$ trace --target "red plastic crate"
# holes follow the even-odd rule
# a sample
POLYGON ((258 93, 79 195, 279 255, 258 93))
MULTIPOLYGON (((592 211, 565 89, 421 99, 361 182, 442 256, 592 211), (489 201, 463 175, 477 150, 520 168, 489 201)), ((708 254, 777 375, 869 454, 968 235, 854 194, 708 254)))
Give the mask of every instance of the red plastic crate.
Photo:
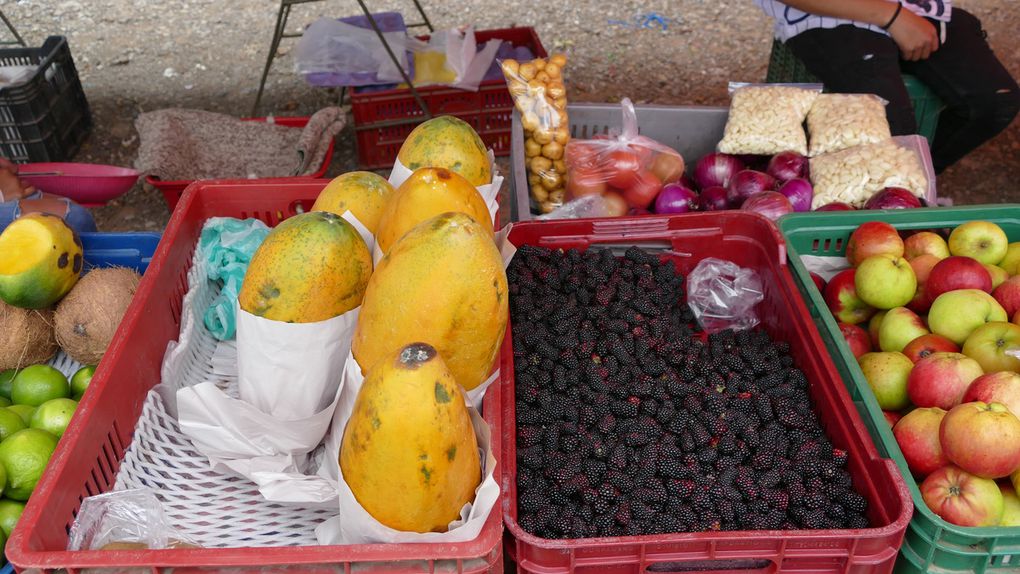
MULTIPOLYGON (((391 544, 112 551, 66 552, 69 530, 83 498, 111 490, 121 461, 130 442, 147 392, 160 381, 160 370, 167 343, 178 338, 183 297, 187 290, 187 275, 203 223, 211 217, 259 218, 271 226, 310 207, 327 181, 297 182, 292 179, 262 180, 202 181, 189 186, 173 215, 138 290, 74 418, 63 437, 7 545, 6 556, 19 569, 65 570, 73 574, 84 568, 105 568, 115 572, 133 568, 152 574, 173 570, 175 574, 217 571, 253 572, 278 571, 323 572, 474 573, 502 571, 502 521, 495 508, 477 539, 461 543, 391 544)), ((483 408, 494 437, 500 436, 500 396, 497 383, 486 395, 483 408)))
MULTIPOLYGON (((403 141, 417 124, 406 124, 377 127, 372 124, 417 118, 424 122, 424 113, 415 100, 410 90, 405 88, 380 91, 353 91, 351 98, 357 141, 359 169, 375 169, 391 167, 403 141)), ((471 124, 487 146, 498 156, 510 155, 513 101, 508 91, 504 79, 482 81, 477 92, 439 86, 417 88, 418 92, 432 115, 453 115, 471 124)), ((494 38, 508 41, 515 46, 526 46, 538 57, 547 57, 546 52, 533 28, 529 27, 475 31, 476 39, 480 44, 494 38)), ((429 36, 419 36, 426 41, 429 36)))
MULTIPOLYGON (((174 210, 184 191, 195 180, 162 180, 155 176, 147 175, 144 181, 153 186, 162 193, 170 211, 174 210)), ((303 179, 314 179, 321 178, 326 172, 331 162, 335 141, 331 141, 328 147, 322 164, 316 172, 307 176, 298 176, 294 178, 281 178, 286 180, 303 179)), ((305 127, 311 117, 274 117, 272 122, 278 125, 299 128, 305 127)), ((262 117, 258 118, 243 118, 244 121, 251 121, 266 122, 269 118, 262 117)))
POLYGON ((503 448, 502 505, 507 534, 507 553, 517 564, 520 572, 549 574, 566 573, 613 573, 711 571, 739 572, 860 573, 891 572, 913 508, 908 490, 894 463, 879 455, 831 361, 785 264, 785 244, 775 227, 765 217, 737 211, 675 216, 652 216, 596 220, 518 223, 508 237, 515 246, 532 245, 551 248, 624 247, 635 244, 674 262, 684 276, 704 257, 719 257, 760 272, 766 296, 757 309, 763 326, 775 339, 788 342, 797 365, 808 376, 813 401, 831 443, 849 452, 848 468, 856 488, 869 502, 867 517, 875 527, 861 530, 741 531, 689 533, 608 538, 549 540, 524 532, 517 522, 515 389, 512 343, 507 336, 501 354, 503 406, 503 448))

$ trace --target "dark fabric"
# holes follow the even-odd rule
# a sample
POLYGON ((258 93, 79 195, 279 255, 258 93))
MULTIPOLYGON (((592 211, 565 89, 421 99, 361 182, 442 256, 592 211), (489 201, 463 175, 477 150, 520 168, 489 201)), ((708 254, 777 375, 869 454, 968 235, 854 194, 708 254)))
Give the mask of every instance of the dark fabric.
POLYGON ((940 116, 932 146, 932 156, 936 172, 940 172, 1007 127, 1020 110, 1020 88, 991 50, 979 20, 964 10, 954 7, 951 21, 946 24, 945 43, 928 59, 918 62, 900 61, 899 49, 889 36, 848 25, 830 29, 814 29, 806 31, 788 40, 787 45, 826 86, 829 91, 851 93, 874 93, 889 101, 887 112, 892 134, 899 135, 916 133, 917 126, 912 106, 901 76, 903 72, 913 75, 930 87, 947 106, 940 116))

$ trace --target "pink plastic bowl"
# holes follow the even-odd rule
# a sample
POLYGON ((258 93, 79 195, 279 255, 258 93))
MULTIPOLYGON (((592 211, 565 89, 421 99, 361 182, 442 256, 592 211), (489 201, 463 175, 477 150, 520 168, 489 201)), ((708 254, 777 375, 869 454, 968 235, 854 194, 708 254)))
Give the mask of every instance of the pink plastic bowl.
POLYGON ((19 165, 19 177, 44 192, 67 197, 86 207, 102 206, 108 201, 124 194, 134 185, 140 174, 132 169, 108 165, 77 163, 28 163, 19 165), (48 175, 28 175, 34 173, 48 175))

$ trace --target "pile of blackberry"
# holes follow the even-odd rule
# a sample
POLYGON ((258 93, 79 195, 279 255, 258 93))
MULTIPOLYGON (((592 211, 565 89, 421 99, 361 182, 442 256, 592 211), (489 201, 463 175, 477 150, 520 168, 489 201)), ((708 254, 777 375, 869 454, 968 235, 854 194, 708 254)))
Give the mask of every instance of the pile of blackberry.
POLYGON ((772 341, 764 331, 726 331, 705 337, 684 301, 684 281, 672 265, 634 247, 620 259, 607 249, 561 251, 528 246, 519 249, 508 270, 516 387, 518 521, 526 531, 545 538, 574 538, 722 530, 866 528, 866 500, 853 489, 846 467, 847 453, 832 447, 812 410, 805 375, 795 367, 786 343, 772 341))

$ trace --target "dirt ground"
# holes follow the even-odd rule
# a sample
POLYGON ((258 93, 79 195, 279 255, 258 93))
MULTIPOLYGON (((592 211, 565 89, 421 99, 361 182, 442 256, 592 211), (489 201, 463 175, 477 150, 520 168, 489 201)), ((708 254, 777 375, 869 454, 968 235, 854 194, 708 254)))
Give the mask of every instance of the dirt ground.
MULTIPOLYGON (((75 160, 132 166, 139 141, 132 122, 140 112, 169 107, 196 108, 239 115, 249 114, 266 57, 279 4, 269 0, 18 0, 3 3, 2 9, 30 44, 38 47, 49 34, 67 35, 92 108, 96 128, 75 160)), ((748 0, 614 1, 577 0, 536 4, 517 0, 422 0, 433 24, 440 29, 472 22, 479 29, 513 26, 534 26, 547 49, 566 51, 570 56, 568 93, 572 101, 615 101, 624 96, 647 103, 725 105, 727 81, 763 81, 771 40, 771 22, 748 0), (659 25, 644 28, 636 24, 652 13, 659 25)), ((1005 132, 939 177, 939 193, 963 204, 1020 201, 1020 120, 1005 132)), ((309 87, 294 70, 293 50, 297 40, 284 40, 279 58, 275 62, 258 115, 307 115, 337 99, 337 92, 309 87)), ((126 196, 95 212, 102 230, 160 230, 170 215, 158 192, 139 183, 126 196)), ((982 18, 993 47, 1014 75, 1020 78, 1020 48, 1015 35, 1020 26, 1020 3, 1013 0, 957 0, 953 2, 982 18)), ((295 6, 288 29, 294 31, 322 16, 338 17, 359 14, 358 4, 348 0, 328 0, 295 6)), ((329 176, 355 168, 353 133, 350 127, 340 136, 329 176)), ((368 3, 373 11, 400 10, 411 21, 414 9, 411 0, 368 3)))

